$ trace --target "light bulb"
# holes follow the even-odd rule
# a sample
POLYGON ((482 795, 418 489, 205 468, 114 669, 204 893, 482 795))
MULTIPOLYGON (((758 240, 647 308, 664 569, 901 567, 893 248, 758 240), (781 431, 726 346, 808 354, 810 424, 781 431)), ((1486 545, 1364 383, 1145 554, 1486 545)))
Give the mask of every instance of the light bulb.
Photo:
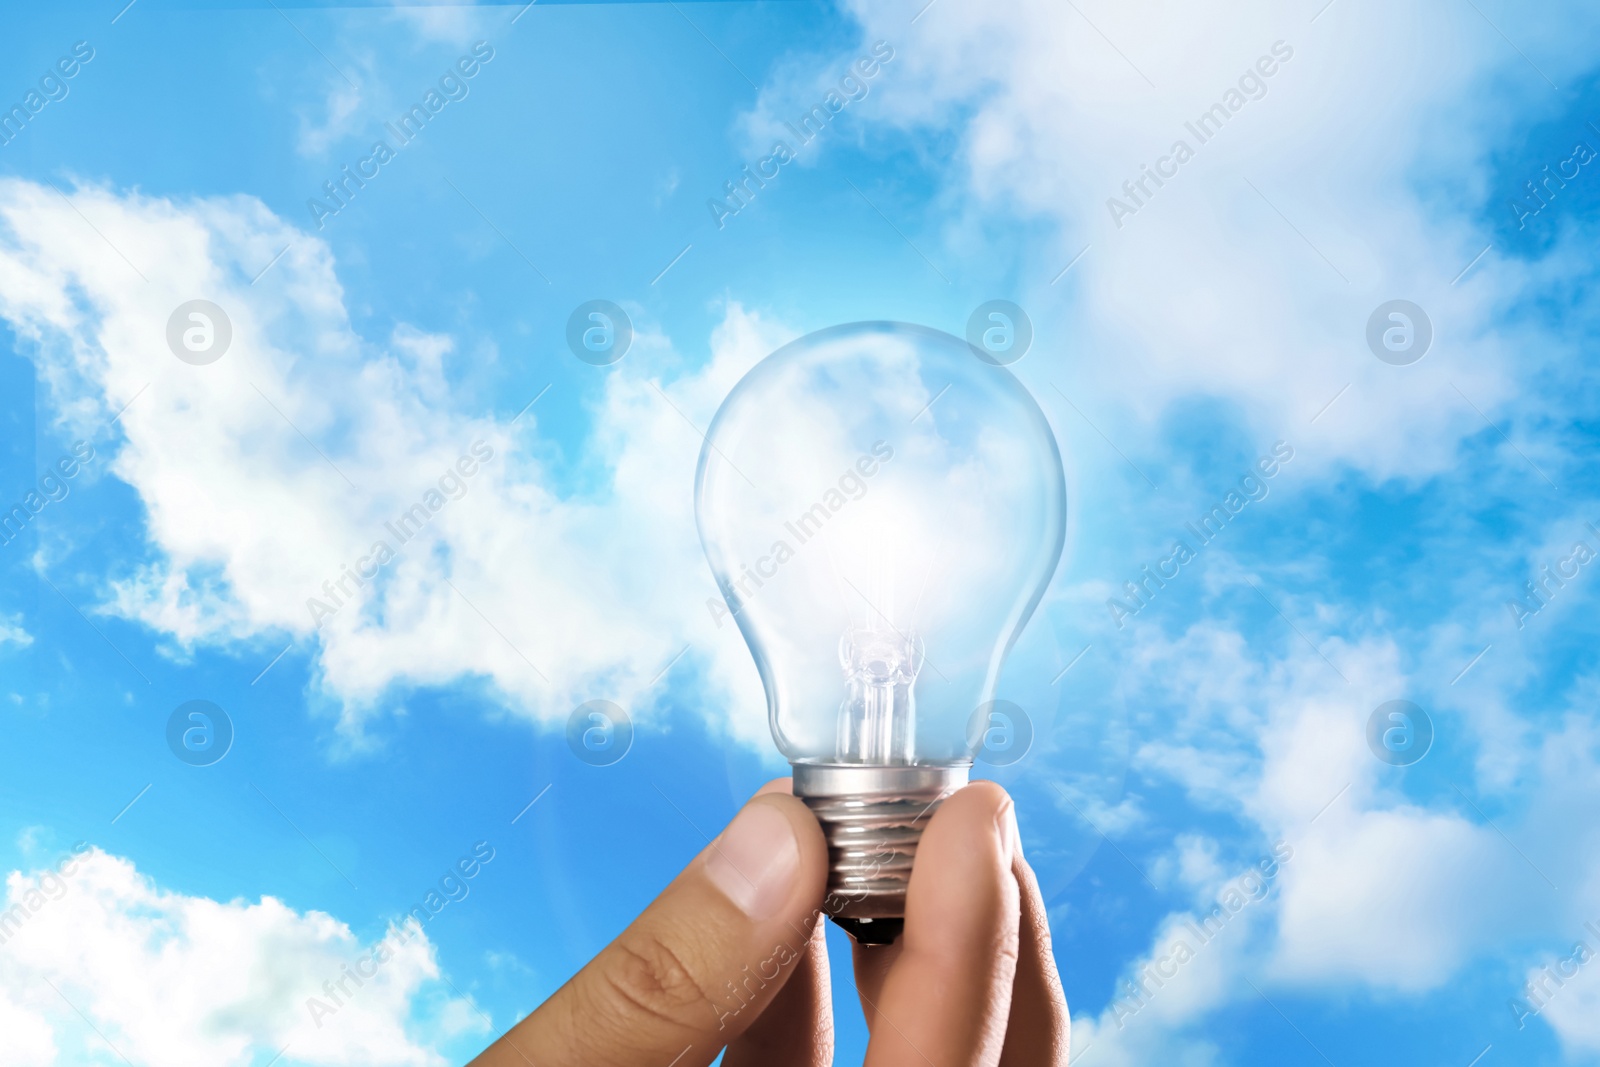
POLYGON ((830 848, 829 913, 861 941, 888 941, 897 933, 917 841, 938 801, 965 783, 1005 658, 1043 595, 1062 552, 1067 495, 1056 439, 1036 402, 1011 372, 957 337, 919 326, 871 321, 825 329, 785 345, 755 366, 731 391, 712 420, 696 471, 696 516, 700 538, 726 605, 714 603, 719 626, 736 621, 762 678, 774 742, 794 767, 794 791, 819 818, 830 848))

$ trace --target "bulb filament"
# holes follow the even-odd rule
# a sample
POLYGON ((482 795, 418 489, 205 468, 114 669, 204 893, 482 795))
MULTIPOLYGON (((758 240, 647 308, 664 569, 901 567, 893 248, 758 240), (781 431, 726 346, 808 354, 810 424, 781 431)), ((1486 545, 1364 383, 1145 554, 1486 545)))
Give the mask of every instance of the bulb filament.
POLYGON ((925 658, 921 638, 890 629, 851 627, 840 640, 840 659, 849 689, 839 713, 837 757, 842 762, 882 765, 913 763, 915 737, 915 706, 914 683, 925 658))

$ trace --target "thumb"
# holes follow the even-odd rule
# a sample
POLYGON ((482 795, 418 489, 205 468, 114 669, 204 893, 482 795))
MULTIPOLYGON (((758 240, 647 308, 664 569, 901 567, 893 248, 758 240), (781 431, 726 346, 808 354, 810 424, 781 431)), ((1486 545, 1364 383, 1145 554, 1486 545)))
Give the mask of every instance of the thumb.
POLYGON ((545 1003, 475 1062, 480 1067, 521 1066, 528 1056, 541 1067, 569 1064, 651 1067, 703 1067, 760 1015, 796 969, 819 917, 828 867, 826 843, 812 813, 792 796, 770 791, 752 799, 726 828, 624 932, 545 1003))

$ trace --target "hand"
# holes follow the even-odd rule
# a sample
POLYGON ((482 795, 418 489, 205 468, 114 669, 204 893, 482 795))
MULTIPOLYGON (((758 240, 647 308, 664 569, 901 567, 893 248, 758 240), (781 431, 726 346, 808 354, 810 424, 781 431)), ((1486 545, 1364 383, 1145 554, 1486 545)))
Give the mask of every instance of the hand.
MULTIPOLYGON (((765 785, 728 826, 619 937, 537 1009, 472 1062, 475 1067, 705 1067, 726 1047, 725 1067, 821 1067, 833 1061, 833 1032, 822 904, 829 865, 821 829, 785 779, 765 785)), ((1021 853, 1012 801, 999 785, 976 781, 945 800, 924 829, 908 890, 904 931, 892 946, 854 946, 856 986, 871 1034, 865 1067, 940 1067, 975 1064, 1015 1067, 1067 1064, 1069 1020, 1037 882, 1021 853)))

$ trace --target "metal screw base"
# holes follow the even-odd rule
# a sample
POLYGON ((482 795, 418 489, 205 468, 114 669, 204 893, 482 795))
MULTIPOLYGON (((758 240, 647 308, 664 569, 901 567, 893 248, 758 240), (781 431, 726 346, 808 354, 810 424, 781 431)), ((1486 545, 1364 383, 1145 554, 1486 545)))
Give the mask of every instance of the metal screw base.
POLYGON ((901 924, 876 921, 869 925, 842 921, 900 919, 904 914, 905 895, 922 830, 942 800, 968 782, 968 766, 893 766, 794 764, 793 791, 818 817, 829 847, 830 874, 824 910, 862 943, 887 943, 893 940, 901 924))

